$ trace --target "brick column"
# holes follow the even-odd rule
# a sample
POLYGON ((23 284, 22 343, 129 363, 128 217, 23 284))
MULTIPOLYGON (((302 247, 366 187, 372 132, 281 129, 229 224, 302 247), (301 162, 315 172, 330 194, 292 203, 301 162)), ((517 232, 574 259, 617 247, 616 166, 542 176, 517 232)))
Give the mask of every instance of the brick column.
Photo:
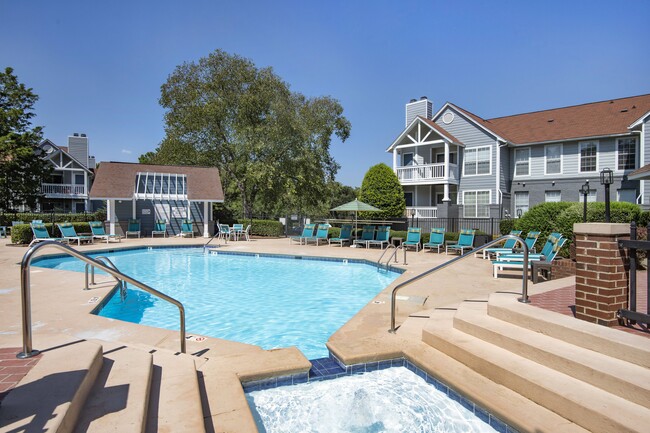
POLYGON ((576 297, 575 302, 577 318, 607 326, 617 325, 616 311, 621 308, 627 308, 628 298, 628 284, 629 274, 627 251, 618 247, 618 240, 628 240, 630 229, 628 224, 602 223, 580 223, 574 225, 574 232, 576 240, 576 297))

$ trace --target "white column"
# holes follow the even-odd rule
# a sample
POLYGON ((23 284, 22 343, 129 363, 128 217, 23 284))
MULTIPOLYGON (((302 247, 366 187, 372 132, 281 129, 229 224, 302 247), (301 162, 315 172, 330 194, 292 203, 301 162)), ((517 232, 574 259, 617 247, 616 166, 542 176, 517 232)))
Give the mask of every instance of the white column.
POLYGON ((187 200, 187 220, 191 220, 191 204, 190 200, 187 200))
POLYGON ((107 212, 109 220, 109 232, 112 236, 116 234, 116 222, 117 216, 116 218, 115 200, 110 198, 107 202, 107 212))
POLYGON ((397 151, 398 152, 396 148, 393 151, 393 169, 396 174, 397 171, 398 155, 397 151))
POLYGON ((135 196, 132 200, 132 219, 136 219, 137 215, 137 208, 136 199, 135 196))
POLYGON ((204 232, 203 237, 208 239, 209 235, 209 223, 208 225, 209 215, 208 202, 204 200, 203 222, 204 220, 204 232))
POLYGON ((86 197, 85 202, 85 208, 86 212, 90 212, 90 208, 89 189, 90 189, 88 183, 88 174, 85 170, 84 173, 84 193, 86 197))
POLYGON ((444 173, 445 181, 443 185, 443 202, 450 201, 449 194, 449 167, 450 151, 449 142, 445 140, 444 145, 444 173))
MULTIPOLYGON (((639 139, 639 147, 640 159, 638 167, 642 167, 646 164, 645 159, 645 122, 641 126, 641 131, 639 139)), ((645 195, 645 185, 646 181, 640 179, 639 184, 639 191, 641 199, 639 204, 646 204, 645 195)))

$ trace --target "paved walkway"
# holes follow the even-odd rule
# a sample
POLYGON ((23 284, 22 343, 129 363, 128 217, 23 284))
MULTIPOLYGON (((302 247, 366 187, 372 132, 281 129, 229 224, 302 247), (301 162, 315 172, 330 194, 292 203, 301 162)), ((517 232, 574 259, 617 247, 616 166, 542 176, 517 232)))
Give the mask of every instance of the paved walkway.
POLYGON ((0 403, 12 388, 13 389, 20 381, 36 364, 41 357, 40 354, 34 357, 27 359, 17 359, 15 355, 23 349, 15 347, 10 347, 8 348, 0 348, 0 403))

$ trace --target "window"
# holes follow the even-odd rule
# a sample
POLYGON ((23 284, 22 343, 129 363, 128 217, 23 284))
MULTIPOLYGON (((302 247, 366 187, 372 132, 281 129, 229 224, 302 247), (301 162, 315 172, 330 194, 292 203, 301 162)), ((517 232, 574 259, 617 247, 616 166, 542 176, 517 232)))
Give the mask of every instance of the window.
POLYGON ((83 185, 85 184, 84 179, 84 175, 82 174, 75 174, 75 185, 83 185))
POLYGON ((404 192, 404 196, 406 205, 408 207, 412 207, 413 205, 413 193, 411 192, 404 192))
MULTIPOLYGON (((444 153, 437 153, 435 157, 436 164, 437 163, 444 163, 444 153)), ((449 163, 452 164, 456 164, 456 152, 450 152, 449 155, 449 163)))
POLYGON ((464 154, 463 174, 468 176, 477 175, 485 175, 491 173, 491 146, 485 146, 483 147, 478 147, 469 149, 465 149, 464 154))
POLYGON ((515 176, 528 176, 530 173, 530 148, 526 148, 522 149, 515 149, 515 176))
POLYGON ((489 206, 490 202, 490 191, 463 191, 463 216, 466 218, 489 218, 490 214, 489 206))
POLYGON ((528 191, 519 191, 515 193, 515 215, 519 216, 520 209, 522 215, 528 211, 529 207, 529 195, 528 191))
POLYGON ((182 200, 187 199, 187 182, 186 175, 180 174, 142 172, 137 173, 135 187, 135 197, 138 199, 159 199, 182 200))
POLYGON ((562 144, 556 144, 554 145, 549 145, 545 147, 545 174, 561 174, 562 170, 562 144))
POLYGON ((406 166, 413 165, 414 162, 413 153, 404 153, 403 156, 403 164, 401 165, 406 166))
POLYGON ((580 172, 597 172, 597 164, 598 142, 582 142, 579 144, 580 154, 580 172))
POLYGON ((636 168, 636 138, 621 138, 617 140, 617 166, 618 170, 627 170, 636 168))
POLYGON ((560 202, 561 200, 561 191, 557 190, 555 191, 545 191, 545 202, 560 202))
POLYGON ((593 189, 591 190, 589 190, 589 192, 587 196, 587 202, 596 202, 597 200, 597 190, 593 189))

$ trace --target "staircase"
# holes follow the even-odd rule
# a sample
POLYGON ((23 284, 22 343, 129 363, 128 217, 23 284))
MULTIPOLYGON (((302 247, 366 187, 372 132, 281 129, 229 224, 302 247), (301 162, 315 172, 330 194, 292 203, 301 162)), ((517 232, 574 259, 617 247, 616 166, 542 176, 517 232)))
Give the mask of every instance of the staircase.
POLYGON ((465 301, 455 310, 433 310, 423 328, 422 341, 427 344, 424 349, 406 351, 406 355, 421 365, 436 366, 432 374, 445 380, 464 383, 461 390, 507 419, 519 419, 521 431, 572 431, 611 432, 647 432, 650 421, 650 339, 595 325, 519 303, 513 294, 495 293, 486 301, 465 301))

